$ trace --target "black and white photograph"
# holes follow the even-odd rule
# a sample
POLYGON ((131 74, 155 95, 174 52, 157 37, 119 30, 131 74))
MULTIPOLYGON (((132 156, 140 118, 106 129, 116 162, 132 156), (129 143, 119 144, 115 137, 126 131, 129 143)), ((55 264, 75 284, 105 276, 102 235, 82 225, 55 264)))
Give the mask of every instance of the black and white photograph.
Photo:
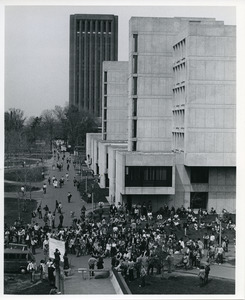
POLYGON ((243 201, 241 168, 238 139, 238 130, 240 93, 237 87, 242 61, 238 56, 244 27, 239 22, 244 4, 221 1, 176 2, 125 2, 91 5, 88 1, 60 4, 56 2, 45 3, 32 1, 8 4, 1 5, 3 31, 3 52, 2 161, 3 202, 2 207, 3 296, 19 296, 28 295, 99 296, 109 299, 140 296, 153 299, 186 298, 244 299, 244 234, 240 225, 243 201))

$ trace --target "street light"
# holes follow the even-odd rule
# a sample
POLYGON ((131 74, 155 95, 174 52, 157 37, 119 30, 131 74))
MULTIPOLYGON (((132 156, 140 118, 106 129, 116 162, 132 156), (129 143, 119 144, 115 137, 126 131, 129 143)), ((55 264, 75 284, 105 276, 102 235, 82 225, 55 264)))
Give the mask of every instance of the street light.
POLYGON ((94 183, 92 185, 92 214, 94 211, 94 187, 97 182, 98 182, 98 177, 100 176, 96 175, 95 174, 94 183))
POLYGON ((223 214, 220 214, 219 217, 219 228, 220 226, 219 231, 219 244, 221 247, 222 233, 222 220, 223 214))

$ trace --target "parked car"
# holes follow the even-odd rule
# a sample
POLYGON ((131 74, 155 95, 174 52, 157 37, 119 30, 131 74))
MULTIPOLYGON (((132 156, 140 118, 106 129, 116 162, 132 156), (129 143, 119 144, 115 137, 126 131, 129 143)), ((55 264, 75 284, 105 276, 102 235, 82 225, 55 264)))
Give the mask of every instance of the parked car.
POLYGON ((35 260, 35 258, 31 252, 27 249, 27 247, 22 245, 22 247, 13 245, 10 245, 10 248, 5 248, 4 251, 4 272, 7 273, 21 273, 23 274, 27 272, 27 267, 28 263, 32 260, 35 260))

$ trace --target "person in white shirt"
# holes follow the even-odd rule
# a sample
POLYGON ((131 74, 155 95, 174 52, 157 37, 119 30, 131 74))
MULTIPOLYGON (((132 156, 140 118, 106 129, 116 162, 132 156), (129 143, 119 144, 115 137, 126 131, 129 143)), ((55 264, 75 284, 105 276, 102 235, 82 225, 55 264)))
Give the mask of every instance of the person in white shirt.
POLYGON ((30 272, 31 278, 31 282, 33 282, 34 284, 35 280, 35 273, 37 269, 37 268, 36 264, 34 260, 33 260, 30 262, 29 263, 27 267, 27 271, 30 272))

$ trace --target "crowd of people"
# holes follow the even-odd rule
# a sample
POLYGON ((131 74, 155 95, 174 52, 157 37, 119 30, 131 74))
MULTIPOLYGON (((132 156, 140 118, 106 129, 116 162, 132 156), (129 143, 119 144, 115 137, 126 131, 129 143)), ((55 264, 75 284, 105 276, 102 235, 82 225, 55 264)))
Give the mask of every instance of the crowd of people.
MULTIPOLYGON (((196 268, 203 269, 202 260, 208 265, 214 263, 222 264, 229 245, 229 238, 224 234, 224 230, 235 230, 235 223, 230 216, 222 224, 222 241, 219 237, 221 223, 217 218, 210 221, 209 214, 215 214, 213 208, 210 212, 200 209, 196 215, 192 209, 181 207, 177 209, 165 205, 154 214, 151 203, 135 204, 131 206, 120 204, 116 207, 113 203, 106 214, 102 204, 98 216, 91 214, 86 214, 86 207, 82 206, 79 217, 71 213, 70 218, 70 226, 63 226, 63 220, 62 205, 56 199, 54 211, 49 209, 47 205, 42 209, 40 205, 33 214, 31 224, 22 224, 18 219, 11 226, 5 224, 5 245, 11 243, 26 244, 35 255, 37 247, 43 249, 44 260, 40 264, 46 264, 50 281, 53 281, 51 268, 55 269, 54 263, 48 257, 49 238, 54 238, 65 242, 65 269, 69 268, 68 255, 90 255, 90 259, 97 268, 103 268, 103 258, 111 257, 111 267, 120 271, 127 280, 132 281, 136 278, 141 278, 141 286, 145 285, 145 275, 161 274, 165 270, 170 273, 176 268, 196 268), (56 212, 59 216, 59 225, 54 222, 56 212), (45 225, 41 226, 39 222, 42 218, 45 225), (195 238, 191 238, 194 234, 195 238)), ((49 178, 48 183, 54 182, 56 178, 49 178)), ((67 157, 67 165, 71 165, 71 160, 67 157)), ((68 193, 68 203, 72 194, 68 193)), ((60 160, 60 154, 56 153, 58 160, 60 160)), ((65 162, 65 155, 61 159, 65 162)))
MULTIPOLYGON (((23 225, 17 219, 12 226, 5 226, 5 244, 12 243, 27 244, 34 255, 37 247, 42 247, 46 264, 50 264, 50 260, 48 260, 48 241, 50 237, 60 240, 65 241, 66 254, 79 256, 84 255, 92 255, 96 260, 101 262, 101 258, 110 257, 112 267, 121 271, 124 277, 131 281, 142 276, 145 273, 142 268, 146 271, 146 274, 153 274, 154 270, 159 274, 165 269, 169 272, 173 271, 174 267, 191 268, 201 268, 201 261, 205 258, 206 262, 211 263, 216 262, 220 264, 223 263, 224 253, 228 251, 229 244, 229 240, 226 235, 222 235, 222 244, 219 244, 219 228, 220 224, 216 221, 210 222, 205 222, 205 216, 202 216, 197 228, 195 227, 197 215, 190 211, 181 208, 176 210, 172 207, 170 210, 166 207, 155 215, 148 211, 149 207, 145 210, 144 205, 139 209, 137 205, 132 207, 131 212, 127 207, 111 205, 108 218, 103 217, 96 220, 90 215, 89 217, 85 215, 86 208, 82 206, 80 218, 73 217, 71 226, 67 227, 63 227, 62 222, 56 227, 51 222, 46 222, 44 226, 40 226, 39 223, 23 225), (205 227, 205 233, 196 239, 189 238, 188 235, 191 230, 203 233, 203 227, 205 227), (175 258, 178 257, 178 264, 175 258), (161 214, 162 218, 158 218, 161 214)), ((231 219, 227 224, 231 224, 231 219)))

